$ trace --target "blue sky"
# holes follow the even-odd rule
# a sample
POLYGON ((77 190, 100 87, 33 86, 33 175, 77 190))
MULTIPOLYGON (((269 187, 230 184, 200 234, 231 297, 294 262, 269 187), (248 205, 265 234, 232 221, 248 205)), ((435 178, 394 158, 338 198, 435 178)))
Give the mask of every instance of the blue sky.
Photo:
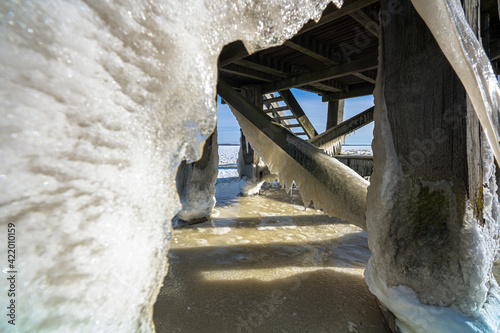
MULTIPOLYGON (((316 94, 292 88, 292 92, 317 131, 321 133, 325 131, 327 112, 327 107, 328 103, 323 103, 320 96, 316 94)), ((240 135, 239 126, 234 116, 227 105, 221 105, 219 96, 217 105, 218 111, 218 143, 227 143, 238 144, 240 135)), ((345 103, 344 116, 344 120, 348 119, 372 106, 373 106, 373 96, 366 96, 357 98, 347 99, 345 103)), ((373 138, 373 122, 352 134, 346 139, 345 144, 354 145, 370 145, 373 138)))

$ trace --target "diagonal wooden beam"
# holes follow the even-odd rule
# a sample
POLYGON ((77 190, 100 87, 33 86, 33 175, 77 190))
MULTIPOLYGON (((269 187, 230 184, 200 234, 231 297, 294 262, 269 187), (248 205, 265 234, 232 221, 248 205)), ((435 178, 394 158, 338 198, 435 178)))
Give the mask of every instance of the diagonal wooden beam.
POLYGON ((318 134, 314 127, 305 113, 293 95, 290 90, 283 90, 278 92, 279 93, 297 120, 304 130, 305 134, 307 135, 309 139, 314 137, 318 134))
POLYGON ((353 75, 363 80, 371 83, 374 84, 376 83, 376 79, 373 74, 373 78, 371 74, 371 73, 354 73, 353 75))
POLYGON ((230 64, 226 66, 218 69, 220 70, 220 71, 239 75, 268 82, 272 82, 276 80, 276 76, 271 75, 267 73, 258 71, 253 69, 235 64, 230 64))
POLYGON ((290 76, 281 70, 268 66, 262 64, 254 61, 248 60, 248 58, 245 59, 241 59, 236 61, 234 64, 242 66, 253 69, 259 71, 271 74, 282 78, 286 78, 290 76))
MULTIPOLYGON (((252 125, 256 127, 273 142, 287 155, 297 163, 297 167, 301 167, 308 173, 307 178, 316 180, 330 192, 332 200, 353 208, 346 212, 337 206, 332 208, 328 214, 332 214, 334 210, 338 217, 356 225, 366 230, 366 183, 356 178, 335 160, 322 152, 316 147, 292 134, 288 129, 278 124, 258 109, 259 108, 233 89, 219 77, 217 88, 218 93, 231 107, 232 112, 247 119, 252 125)), ((300 181, 303 179, 295 179, 300 181)))
POLYGON ((338 64, 344 60, 342 54, 334 50, 330 47, 320 43, 304 35, 299 35, 285 42, 284 45, 309 56, 320 61, 329 66, 338 64))
POLYGON ((366 71, 377 68, 378 64, 378 59, 374 57, 357 60, 331 67, 327 69, 308 73, 306 74, 293 77, 279 81, 262 85, 262 93, 273 92, 302 86, 307 84, 311 84, 352 74, 354 73, 366 71))
POLYGON ((360 85, 351 86, 350 90, 348 91, 329 94, 322 97, 322 102, 326 102, 339 100, 357 97, 365 96, 373 94, 375 87, 373 84, 358 84, 360 85))
POLYGON ((353 18, 359 23, 368 31, 376 37, 379 38, 379 25, 367 15, 367 14, 360 10, 358 10, 348 14, 353 18))
POLYGON ((329 144, 331 142, 336 140, 341 137, 351 133, 360 128, 372 122, 373 120, 374 106, 357 115, 333 127, 308 141, 314 145, 318 147, 322 147, 329 144))
POLYGON ((356 1, 352 1, 348 4, 347 0, 341 8, 336 10, 331 13, 324 15, 318 22, 310 21, 306 24, 304 26, 297 34, 301 34, 333 21, 350 14, 363 8, 379 1, 380 0, 358 0, 356 1))

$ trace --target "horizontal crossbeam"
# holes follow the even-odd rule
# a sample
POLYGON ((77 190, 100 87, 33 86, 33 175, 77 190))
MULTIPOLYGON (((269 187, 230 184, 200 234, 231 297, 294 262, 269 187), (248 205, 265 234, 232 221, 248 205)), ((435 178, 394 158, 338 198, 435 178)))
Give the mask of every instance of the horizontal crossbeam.
POLYGON ((262 85, 262 93, 274 92, 276 91, 298 87, 340 77, 370 70, 377 68, 378 64, 378 61, 376 57, 367 58, 353 61, 328 68, 328 69, 316 71, 274 82, 262 85))
POLYGON ((322 97, 322 102, 326 102, 345 99, 357 97, 365 96, 373 94, 375 87, 373 84, 361 84, 353 86, 349 91, 329 94, 322 97))

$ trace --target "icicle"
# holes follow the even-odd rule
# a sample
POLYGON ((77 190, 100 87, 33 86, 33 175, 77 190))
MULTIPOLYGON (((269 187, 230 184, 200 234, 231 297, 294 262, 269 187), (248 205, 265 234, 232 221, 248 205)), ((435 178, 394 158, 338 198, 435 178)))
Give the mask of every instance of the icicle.
POLYGON ((342 149, 342 145, 345 141, 345 139, 348 135, 349 134, 338 137, 334 140, 332 140, 318 147, 321 149, 325 150, 326 153, 331 156, 338 155, 340 154, 342 149))
POLYGON ((322 209, 330 216, 335 216, 365 229, 366 223, 366 197, 368 182, 351 169, 307 142, 292 135, 288 135, 287 140, 287 153, 237 111, 231 108, 237 119, 244 134, 269 168, 272 173, 276 174, 287 192, 291 190, 294 182, 299 189, 305 207, 313 202, 315 209, 322 209), (321 182, 298 162, 304 156, 308 156, 317 161, 320 168, 328 173, 327 184, 321 182))

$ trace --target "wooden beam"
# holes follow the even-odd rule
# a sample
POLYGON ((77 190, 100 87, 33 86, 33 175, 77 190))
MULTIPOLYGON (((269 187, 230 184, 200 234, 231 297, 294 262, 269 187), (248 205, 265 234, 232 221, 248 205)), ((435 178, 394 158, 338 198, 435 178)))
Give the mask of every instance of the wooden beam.
POLYGON ((329 66, 336 65, 342 62, 345 59, 341 53, 334 50, 330 47, 326 45, 320 43, 304 35, 299 35, 285 42, 284 45, 300 52, 320 61, 329 66))
POLYGON ((343 100, 335 100, 337 101, 332 101, 328 102, 328 109, 326 129, 324 130, 327 130, 343 122, 344 110, 345 101, 343 100))
POLYGON ((219 68, 225 66, 249 55, 244 44, 240 41, 236 41, 225 46, 224 47, 219 56, 219 68))
POLYGON ((366 230, 366 184, 351 177, 350 173, 346 172, 344 168, 340 167, 308 142, 299 138, 288 129, 279 125, 269 117, 262 112, 246 98, 234 90, 219 77, 217 88, 218 94, 230 104, 233 113, 240 115, 245 118, 278 146, 283 152, 289 156, 311 175, 316 180, 330 191, 333 199, 337 203, 337 199, 341 206, 349 203, 349 207, 355 207, 347 212, 344 210, 339 210, 337 216, 366 230), (346 182, 344 186, 340 186, 338 177, 343 177, 345 174, 346 182))
POLYGON ((353 18, 359 23, 368 31, 376 37, 379 38, 379 27, 378 23, 373 20, 366 14, 362 11, 358 10, 348 14, 353 18))
POLYGON ((376 57, 366 58, 345 63, 323 70, 316 71, 275 82, 262 85, 262 92, 265 93, 278 91, 315 83, 348 75, 377 68, 378 64, 378 61, 376 57))
POLYGON ((347 120, 312 138, 309 142, 318 147, 321 147, 327 144, 364 126, 368 124, 373 121, 374 106, 347 120))
POLYGON ((234 64, 230 64, 223 67, 219 68, 220 71, 239 75, 246 77, 264 81, 268 82, 272 82, 276 80, 276 76, 270 75, 270 74, 254 70, 250 68, 234 64))
MULTIPOLYGON (((287 106, 281 106, 283 107, 279 107, 269 108, 265 110, 263 111, 267 113, 273 112, 277 112, 289 110, 289 107, 287 106)), ((264 104, 266 104, 265 102, 264 104)))
POLYGON ((376 82, 376 79, 366 74, 360 73, 354 73, 353 75, 357 77, 373 84, 377 83, 376 82))
MULTIPOLYGON (((318 22, 310 21, 306 24, 303 27, 296 35, 297 36, 318 27, 350 14, 363 8, 379 1, 380 0, 363 0, 351 1, 347 0, 341 8, 323 16, 318 22)), ((249 56, 249 54, 241 41, 236 41, 225 46, 221 52, 219 59, 219 67, 222 67, 249 56)))
MULTIPOLYGON (((234 63, 244 67, 248 67, 257 71, 275 75, 284 78, 288 78, 293 77, 293 73, 299 72, 302 74, 307 72, 306 70, 298 66, 292 66, 288 64, 259 54, 256 54, 244 59, 239 60, 234 63)), ((340 92, 346 89, 345 85, 337 81, 333 81, 328 83, 313 83, 310 88, 306 87, 302 87, 303 90, 306 90, 321 94, 329 92, 340 92)))
POLYGON ((318 88, 328 92, 340 92, 345 91, 348 87, 345 85, 337 81, 332 80, 330 80, 334 82, 323 82, 313 83, 312 85, 318 88))
POLYGON ((352 1, 351 3, 346 3, 339 9, 329 14, 323 16, 318 22, 310 21, 306 24, 304 26, 297 34, 301 34, 333 21, 350 14, 363 8, 379 1, 380 0, 360 0, 356 1, 352 1))
POLYGON ((297 118, 293 115, 289 115, 291 116, 278 116, 273 118, 273 119, 278 120, 290 120, 295 119, 297 118))
POLYGON ((371 176, 373 172, 373 156, 361 155, 336 155, 332 156, 358 173, 361 177, 371 176))
POLYGON ((351 90, 343 92, 329 94, 322 97, 322 102, 326 102, 345 99, 357 97, 365 96, 373 94, 373 93, 375 86, 371 84, 360 84, 358 85, 352 86, 351 90))
POLYGON ((314 127, 293 95, 289 90, 281 90, 279 92, 282 97, 292 113, 293 113, 299 123, 302 127, 309 138, 316 136, 318 134, 314 127))
POLYGON ((278 97, 273 97, 266 99, 263 100, 263 104, 269 104, 277 102, 283 101, 283 98, 280 96, 276 96, 278 97))
MULTIPOLYGON (((269 66, 263 65, 254 61, 248 60, 250 58, 245 58, 247 59, 241 59, 235 62, 235 64, 249 68, 259 71, 264 72, 275 75, 276 76, 284 78, 288 77, 289 75, 282 71, 271 67, 269 66)), ((258 57, 253 57, 254 59, 258 57)))

